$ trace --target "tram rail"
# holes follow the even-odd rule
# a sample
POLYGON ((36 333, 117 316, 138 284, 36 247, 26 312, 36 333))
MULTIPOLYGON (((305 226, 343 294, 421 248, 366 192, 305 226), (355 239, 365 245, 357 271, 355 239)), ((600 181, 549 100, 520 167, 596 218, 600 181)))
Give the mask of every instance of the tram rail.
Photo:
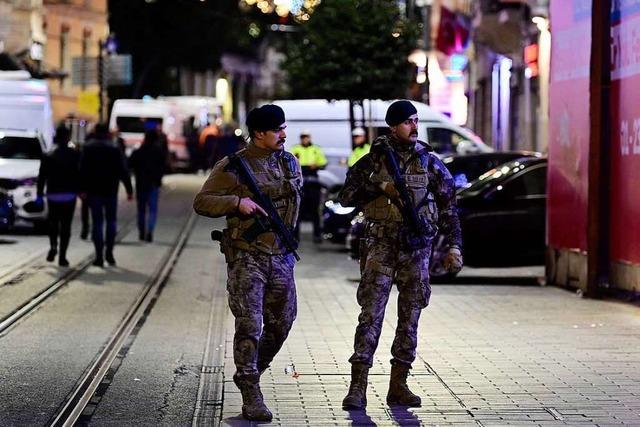
MULTIPOLYGON (((58 278, 21 304, 12 311, 0 318, 0 339, 6 331, 36 310, 50 297, 74 279, 86 271, 93 261, 95 257, 92 252, 81 261, 58 278)), ((121 228, 116 237, 116 241, 120 241, 130 232, 136 222, 132 219, 121 228)), ((15 275, 11 276, 13 281, 20 273, 26 271, 30 268, 36 266, 37 262, 35 258, 31 262, 27 261, 19 271, 15 271, 15 275)))
POLYGON ((135 301, 128 310, 103 349, 94 359, 65 401, 53 417, 49 425, 54 426, 73 426, 78 420, 87 406, 120 352, 137 325, 144 320, 160 295, 164 286, 168 280, 181 253, 186 244, 195 224, 196 216, 192 213, 186 222, 156 271, 149 279, 135 301))

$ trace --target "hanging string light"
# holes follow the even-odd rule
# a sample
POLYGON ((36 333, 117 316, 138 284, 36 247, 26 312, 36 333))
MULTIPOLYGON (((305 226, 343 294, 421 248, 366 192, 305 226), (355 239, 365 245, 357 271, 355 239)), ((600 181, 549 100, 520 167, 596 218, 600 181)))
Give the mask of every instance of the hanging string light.
POLYGON ((262 13, 267 14, 275 13, 279 16, 284 18, 292 14, 297 21, 307 21, 315 8, 320 4, 321 0, 240 0, 240 7, 257 7, 262 13))

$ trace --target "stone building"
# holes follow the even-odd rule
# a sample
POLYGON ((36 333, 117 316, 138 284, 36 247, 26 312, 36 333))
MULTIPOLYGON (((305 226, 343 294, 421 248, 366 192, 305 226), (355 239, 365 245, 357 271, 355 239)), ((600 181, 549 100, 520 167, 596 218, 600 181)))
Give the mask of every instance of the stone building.
POLYGON ((97 57, 99 52, 99 42, 105 40, 109 34, 108 21, 107 0, 44 0, 44 13, 43 26, 46 37, 46 43, 44 51, 44 62, 53 66, 67 74, 67 77, 51 82, 50 86, 52 97, 54 120, 60 120, 71 115, 91 121, 98 121, 98 85, 94 83, 85 85, 74 85, 72 81, 72 60, 79 57, 92 58, 97 57))
MULTIPOLYGON (((107 0, 0 0, 0 69, 7 70, 26 69, 35 78, 43 78, 48 80, 52 101, 54 121, 58 121, 69 117, 73 117, 91 122, 98 120, 98 88, 95 78, 87 84, 74 85, 72 81, 72 66, 73 58, 95 58, 99 54, 99 40, 105 40, 109 34, 108 23, 107 0)), ((91 78, 91 71, 87 71, 87 77, 91 78)))

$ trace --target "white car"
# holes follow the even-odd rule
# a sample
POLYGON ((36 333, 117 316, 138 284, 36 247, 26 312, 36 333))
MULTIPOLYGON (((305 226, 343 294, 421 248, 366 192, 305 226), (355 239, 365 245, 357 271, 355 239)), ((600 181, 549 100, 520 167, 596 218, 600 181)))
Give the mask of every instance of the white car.
POLYGON ((48 215, 46 203, 40 204, 36 203, 37 195, 37 180, 41 159, 44 153, 50 150, 41 135, 33 131, 5 129, 0 129, 0 188, 7 192, 13 199, 16 220, 25 220, 39 227, 43 226, 48 215))

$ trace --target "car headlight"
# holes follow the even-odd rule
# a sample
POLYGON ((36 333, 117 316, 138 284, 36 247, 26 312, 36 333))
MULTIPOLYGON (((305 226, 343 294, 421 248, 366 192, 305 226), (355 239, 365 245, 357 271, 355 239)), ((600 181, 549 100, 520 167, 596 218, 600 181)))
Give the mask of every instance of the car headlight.
POLYGON ((334 214, 339 215, 347 215, 352 213, 355 209, 355 207, 343 207, 339 202, 335 202, 331 200, 325 202, 325 207, 333 212, 334 214))

